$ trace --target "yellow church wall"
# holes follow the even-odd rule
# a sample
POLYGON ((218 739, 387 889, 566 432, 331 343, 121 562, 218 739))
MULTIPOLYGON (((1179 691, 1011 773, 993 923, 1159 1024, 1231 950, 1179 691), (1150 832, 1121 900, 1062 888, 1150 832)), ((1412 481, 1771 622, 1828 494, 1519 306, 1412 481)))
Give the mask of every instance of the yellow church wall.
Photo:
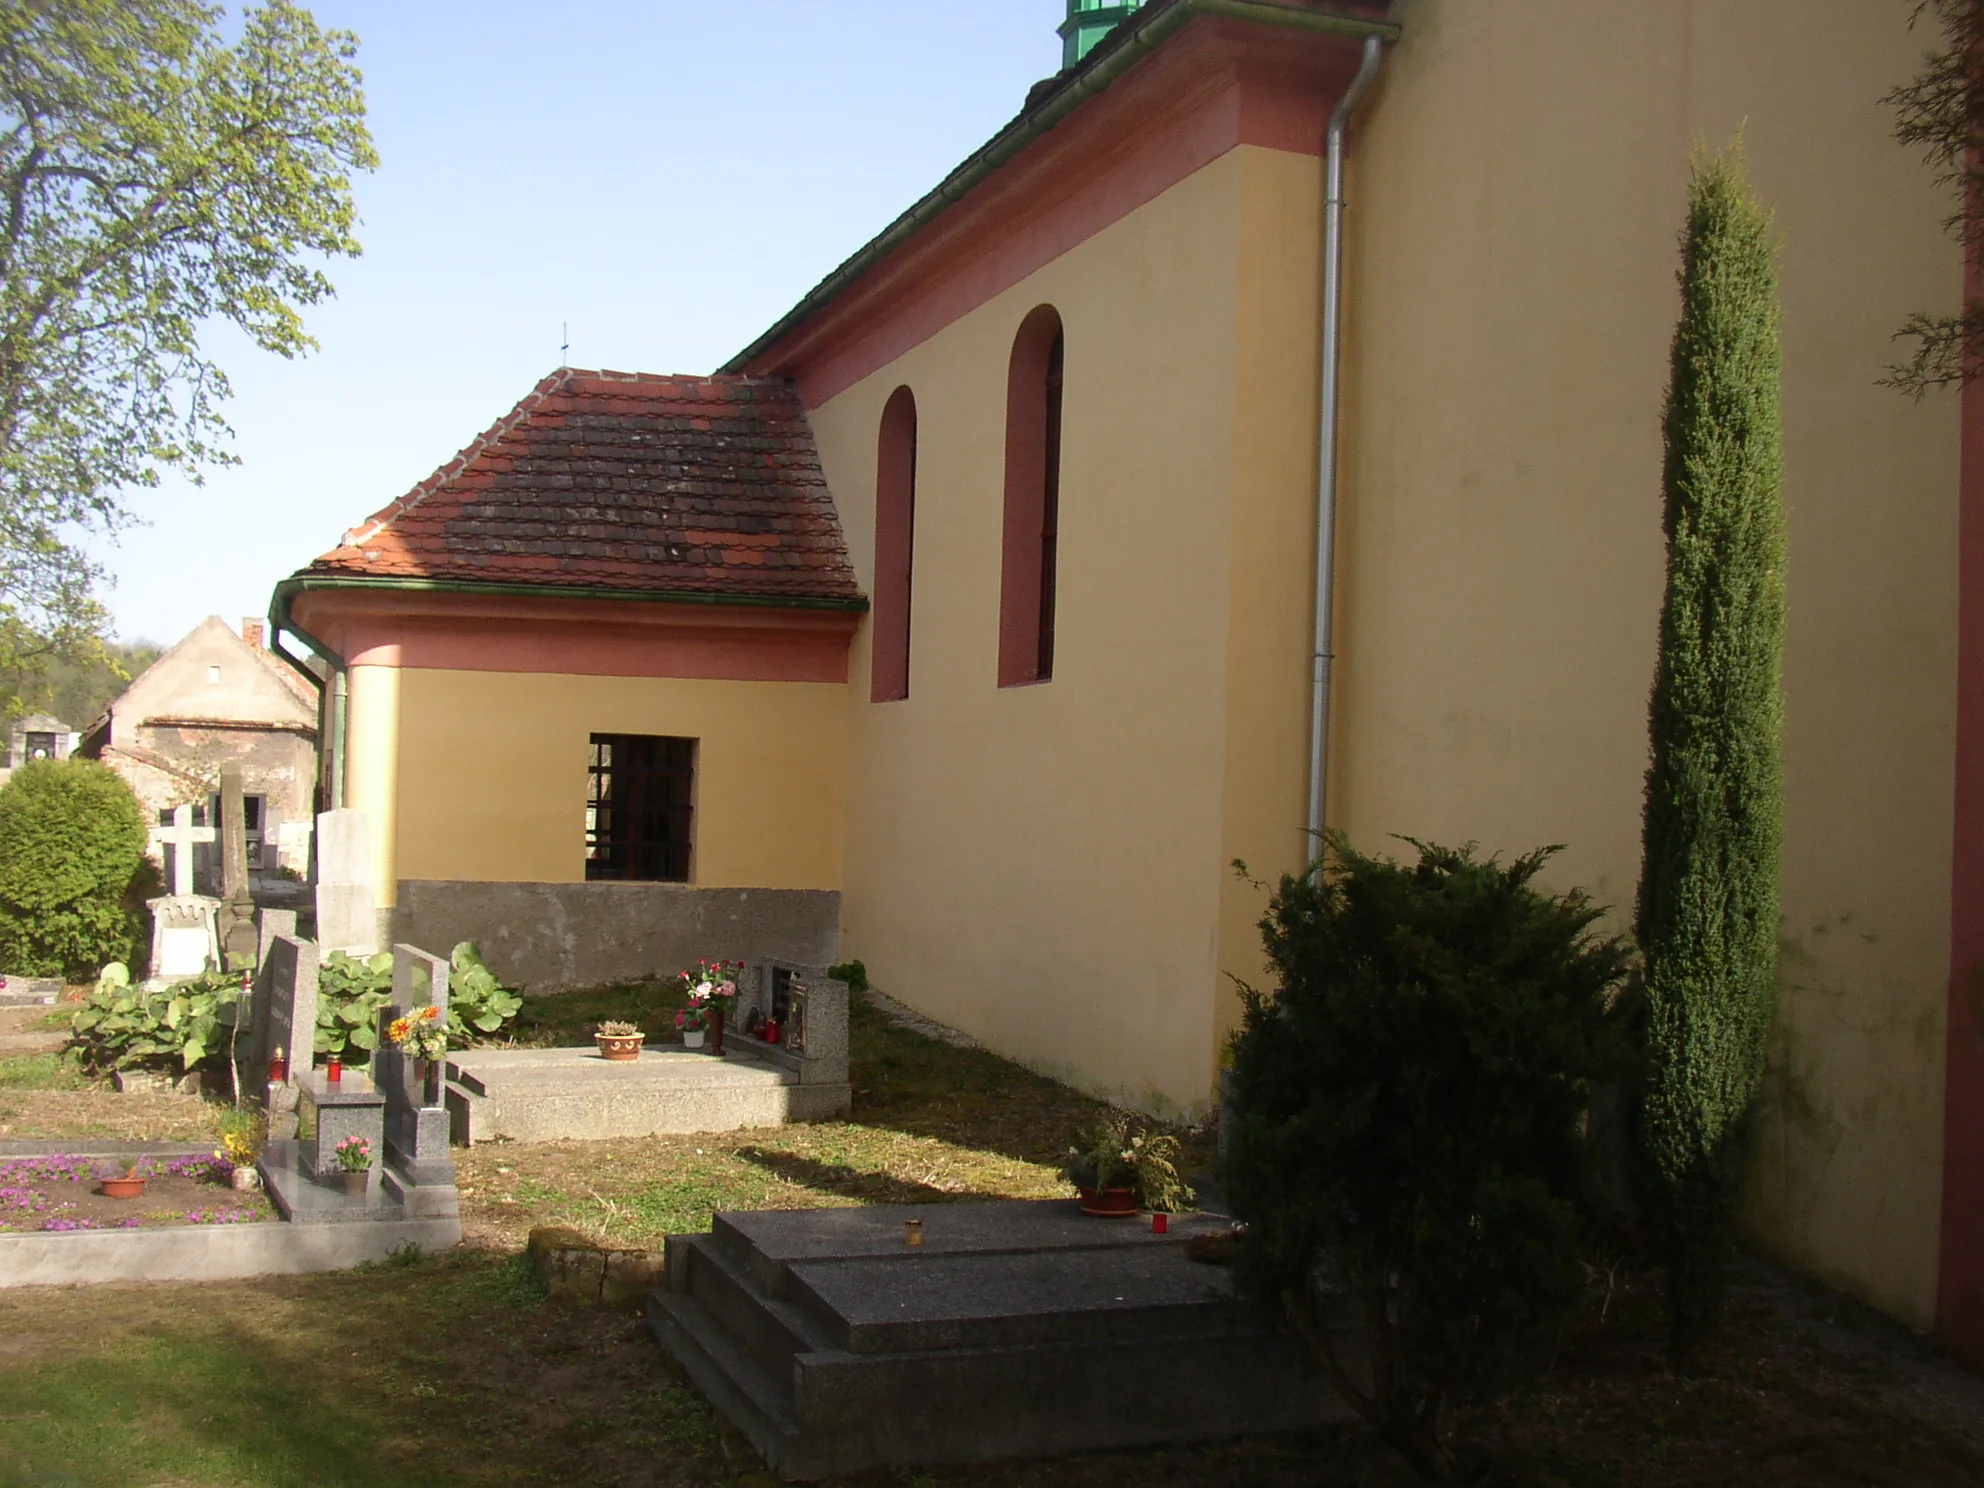
POLYGON ((1301 867, 1313 853, 1305 828, 1313 610, 1318 410, 1321 166, 1313 157, 1252 148, 1237 151, 1244 182, 1239 219, 1242 271, 1236 332, 1235 439, 1227 582, 1231 590, 1226 652, 1226 766, 1222 790, 1221 865, 1245 861, 1249 877, 1223 873, 1219 917, 1222 973, 1212 1005, 1212 1045, 1217 1051, 1239 1019, 1236 979, 1263 989, 1273 987, 1257 926, 1268 900, 1263 885, 1301 867))
POLYGON ((1754 181, 1782 232, 1785 460, 1790 550, 1781 1030, 1748 1216, 1753 1235, 1772 1252, 1920 1326, 1931 1320, 1937 1250, 1952 819, 1958 416, 1948 395, 1915 404, 1876 385, 1908 313, 1953 309, 1962 277, 1926 167, 1894 144, 1882 95, 1915 72, 1927 40, 1900 3, 1653 0, 1599 7, 1582 0, 1405 0, 1404 31, 1356 144, 1350 199, 1350 306, 1332 819, 1369 848, 1396 832, 1511 851, 1564 842, 1550 877, 1587 886, 1626 925, 1637 880, 1639 811, 1662 570, 1659 425, 1690 140, 1746 134, 1754 181))
POLYGON ((919 417, 909 698, 870 705, 868 630, 857 638, 852 662, 848 840, 841 951, 863 958, 877 987, 1038 1067, 1152 1106, 1203 1106, 1211 1087, 1224 884, 1229 575, 1243 207, 1260 187, 1233 150, 810 412, 862 586, 872 586, 876 444, 881 409, 898 385, 914 389, 919 417), (1014 336, 1026 314, 1044 302, 1060 310, 1066 341, 1055 670, 1049 683, 997 687, 1006 370, 1014 336))
POLYGON ((383 901, 405 880, 459 880, 496 883, 576 883, 585 880, 585 805, 590 733, 630 733, 698 738, 693 885, 706 888, 838 889, 841 881, 841 820, 846 748, 845 685, 353 667, 349 800, 369 813, 383 901))

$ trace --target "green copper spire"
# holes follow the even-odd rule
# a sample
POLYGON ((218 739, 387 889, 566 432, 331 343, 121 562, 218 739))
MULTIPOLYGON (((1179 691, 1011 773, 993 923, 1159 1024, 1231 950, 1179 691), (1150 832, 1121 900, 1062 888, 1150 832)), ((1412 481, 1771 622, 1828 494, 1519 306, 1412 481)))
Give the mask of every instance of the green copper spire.
POLYGON ((1068 16, 1058 29, 1064 43, 1063 68, 1072 67, 1078 63, 1121 22, 1127 19, 1139 9, 1144 0, 1068 0, 1068 16))

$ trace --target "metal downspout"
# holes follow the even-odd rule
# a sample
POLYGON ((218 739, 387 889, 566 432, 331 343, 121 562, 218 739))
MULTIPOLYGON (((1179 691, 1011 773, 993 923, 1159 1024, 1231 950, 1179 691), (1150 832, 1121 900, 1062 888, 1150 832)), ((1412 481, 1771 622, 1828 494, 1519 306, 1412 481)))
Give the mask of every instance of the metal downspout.
POLYGON ((1325 824, 1333 651, 1334 550, 1340 407, 1339 365, 1342 334, 1342 276, 1345 137, 1349 123, 1381 67, 1384 45, 1378 37, 1365 39, 1360 67, 1331 114, 1326 135, 1326 180, 1321 321, 1321 383, 1317 501, 1317 540, 1308 805, 1302 860, 1305 864, 1321 854, 1318 836, 1325 824))
MULTIPOLYGON (((346 660, 317 637, 297 624, 291 611, 296 580, 292 579, 278 583, 268 616, 276 631, 294 636, 327 665, 328 675, 322 679, 312 678, 323 688, 328 708, 326 780, 329 790, 328 809, 341 809, 345 804, 345 778, 348 689, 346 660)), ((284 652, 286 658, 307 675, 311 675, 284 652)))

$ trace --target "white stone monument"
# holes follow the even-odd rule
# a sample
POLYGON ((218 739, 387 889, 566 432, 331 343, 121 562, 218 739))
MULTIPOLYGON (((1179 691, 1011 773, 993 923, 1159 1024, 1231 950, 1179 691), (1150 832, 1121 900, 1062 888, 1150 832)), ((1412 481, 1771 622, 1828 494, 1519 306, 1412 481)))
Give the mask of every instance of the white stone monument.
POLYGON ((373 881, 367 817, 361 810, 342 808, 318 815, 316 838, 317 870, 316 879, 317 943, 325 953, 340 950, 356 955, 371 955, 380 951, 377 902, 373 881))
POLYGON ((215 920, 220 901, 193 893, 193 869, 194 845, 216 841, 215 828, 193 824, 191 807, 183 804, 173 810, 171 824, 151 830, 150 840, 168 859, 171 878, 169 894, 147 901, 154 922, 149 987, 191 977, 221 963, 215 920))

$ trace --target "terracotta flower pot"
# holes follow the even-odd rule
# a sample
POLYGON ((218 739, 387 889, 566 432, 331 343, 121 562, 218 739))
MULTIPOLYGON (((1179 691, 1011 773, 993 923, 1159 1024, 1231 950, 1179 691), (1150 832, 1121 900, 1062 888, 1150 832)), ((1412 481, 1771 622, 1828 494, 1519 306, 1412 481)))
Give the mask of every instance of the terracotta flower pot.
POLYGON ((339 1176, 343 1190, 347 1196, 362 1197, 367 1193, 369 1170, 355 1172, 340 1172, 339 1176))
POLYGON ((1138 1213, 1137 1190, 1129 1187, 1111 1187, 1098 1191, 1090 1186, 1079 1189, 1081 1212, 1092 1216, 1113 1218, 1132 1217, 1138 1213))
POLYGON ((637 1060, 642 1050, 644 1035, 612 1036, 604 1034, 595 1034, 595 1042, 601 1058, 611 1062, 624 1062, 637 1060))
POLYGON ((102 1192, 107 1197, 115 1199, 132 1199, 142 1195, 148 1180, 146 1176, 118 1176, 101 1179, 102 1192))

